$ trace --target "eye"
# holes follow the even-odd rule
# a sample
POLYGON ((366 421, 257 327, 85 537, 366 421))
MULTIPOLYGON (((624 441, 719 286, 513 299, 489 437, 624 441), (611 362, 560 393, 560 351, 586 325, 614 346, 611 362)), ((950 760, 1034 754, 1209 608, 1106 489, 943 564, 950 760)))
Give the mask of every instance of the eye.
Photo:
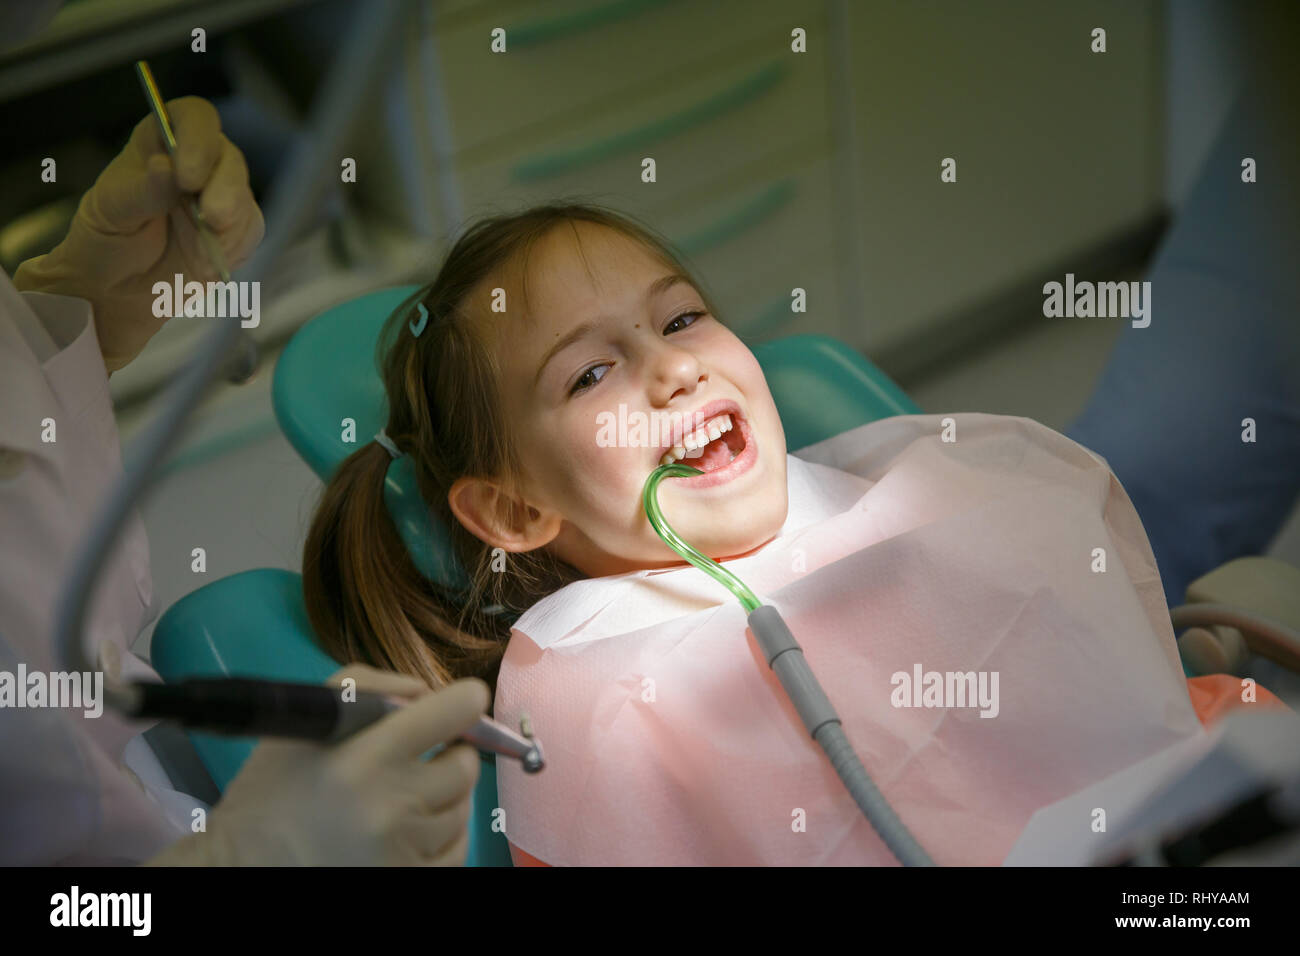
POLYGON ((595 385, 603 376, 597 377, 593 377, 593 373, 598 369, 609 367, 609 363, 603 363, 601 364, 592 366, 586 369, 574 385, 570 392, 570 395, 576 394, 595 385))
POLYGON ((686 328, 694 324, 694 321, 698 321, 698 318, 707 315, 708 312, 698 311, 692 312, 685 312, 673 318, 665 327, 664 334, 670 334, 675 324, 681 320, 690 317, 695 317, 695 320, 681 327, 686 328))
MULTIPOLYGON (((571 388, 569 395, 572 396, 593 387, 603 378, 603 374, 597 377, 593 374, 599 369, 606 369, 610 367, 610 363, 603 363, 589 367, 584 371, 571 388)), ((708 315, 706 311, 689 311, 680 314, 671 319, 663 331, 665 335, 691 326, 701 317, 708 315), (693 321, 680 325, 677 329, 673 327, 689 317, 693 321)))

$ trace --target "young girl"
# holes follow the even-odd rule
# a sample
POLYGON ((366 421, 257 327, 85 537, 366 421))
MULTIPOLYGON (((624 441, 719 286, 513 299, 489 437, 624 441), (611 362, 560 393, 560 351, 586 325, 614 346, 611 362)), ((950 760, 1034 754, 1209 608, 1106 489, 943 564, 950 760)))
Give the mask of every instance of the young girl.
MULTIPOLYGON (((1046 480, 1107 503, 1128 538, 1116 547, 1131 563, 1110 570, 1124 587, 1112 625, 1145 631, 1144 665, 1085 647, 1080 659, 1101 673, 1126 667, 1176 681, 1181 699, 1156 701, 1158 729, 1131 759, 1190 732, 1186 716, 1216 714, 1234 694, 1235 682, 1183 681, 1153 560, 1130 504, 1099 459, 1035 422, 978 415, 959 422, 962 452, 927 458, 917 438, 941 427, 938 417, 914 416, 868 425, 821 445, 821 465, 788 456, 781 422, 758 360, 719 318, 703 288, 660 238, 630 218, 587 205, 550 205, 479 222, 454 245, 436 279, 394 313, 380 341, 390 440, 412 460, 423 498, 446 529, 470 584, 462 591, 435 584, 418 573, 385 509, 382 491, 391 453, 371 442, 346 458, 324 492, 304 548, 304 591, 311 625, 331 656, 420 676, 434 688, 463 677, 480 677, 495 689, 497 719, 514 724, 528 710, 547 752, 547 770, 524 779, 499 762, 506 827, 517 863, 693 863, 891 862, 756 654, 745 652, 743 614, 730 595, 668 550, 645 518, 640 494, 646 478, 663 460, 685 460, 707 474, 660 484, 659 501, 675 530, 698 550, 730 565, 761 597, 792 582, 776 567, 819 573, 841 600, 865 600, 884 625, 869 651, 889 658, 887 636, 908 635, 907 607, 889 605, 907 585, 877 579, 877 566, 851 563, 862 546, 892 537, 916 545, 915 530, 960 513, 971 474, 990 494, 967 502, 974 516, 984 501, 1004 500, 1024 518, 1046 480), (603 441, 602 428, 620 409, 680 426, 652 441, 603 441), (925 515, 902 501, 892 516, 857 505, 906 473, 909 488, 929 485, 925 515), (644 669, 629 664, 634 634, 659 642, 658 673, 676 683, 646 705, 644 669), (738 734, 733 746, 682 769, 690 735, 738 734), (696 633, 715 636, 684 671, 667 656, 696 633), (773 839, 752 837, 753 818, 773 811, 782 817, 773 839), (626 701, 655 715, 624 732, 626 701), (809 529, 796 559, 780 550, 809 529), (764 765, 750 759, 765 746, 779 751, 764 765), (800 815, 814 805, 813 830, 800 830, 800 815), (874 457, 854 446, 871 429, 874 457)), ((870 772, 911 765, 914 781, 881 788, 923 844, 963 800, 935 795, 937 786, 962 788, 980 765, 957 762, 936 771, 945 748, 932 711, 910 711, 847 680, 865 654, 844 631, 853 621, 798 613, 812 643, 788 617, 870 772), (923 719, 900 737, 898 753, 865 742, 878 728, 923 719), (912 795, 930 810, 908 814, 912 795)), ((985 829, 993 836, 926 846, 938 863, 999 863, 1031 809, 1088 780, 1086 759, 1048 787, 1020 787, 1023 799, 985 829)), ((1060 535, 1026 539, 1025 578, 1063 563, 1060 535)), ((921 552, 895 553, 887 566, 932 569, 959 546, 936 539, 921 552)), ((1061 586, 1036 608, 1039 629, 1074 624, 1061 586)), ((981 593, 998 591, 996 569, 965 601, 968 630, 981 633, 981 593)), ((1054 732, 1037 715, 1002 704, 1004 729, 1019 720, 1046 739, 1054 732)), ((950 721, 944 727, 999 725, 996 704, 973 722, 950 721)), ((977 530, 995 548, 1007 522, 977 530)), ((943 584, 982 559, 965 553, 943 584)), ((1058 695, 1041 661, 1031 677, 1058 695)), ((1046 515, 1070 509, 1069 495, 1050 501, 1046 515)), ((971 798, 972 819, 997 812, 971 798)), ((884 673, 911 672, 900 656, 884 673)), ((981 662, 954 658, 964 672, 981 662)), ((804 598, 783 590, 793 608, 804 598)))

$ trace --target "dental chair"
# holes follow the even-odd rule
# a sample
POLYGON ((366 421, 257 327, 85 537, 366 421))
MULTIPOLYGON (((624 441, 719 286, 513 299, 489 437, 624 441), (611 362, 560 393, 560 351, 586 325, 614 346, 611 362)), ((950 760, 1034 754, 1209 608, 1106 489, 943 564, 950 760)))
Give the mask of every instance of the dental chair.
MULTIPOLYGON (((183 597, 160 618, 152 639, 151 663, 167 682, 190 677, 247 677, 319 683, 341 668, 318 646, 305 612, 300 574, 282 569, 253 569, 213 582, 183 597)), ((289 442, 324 482, 343 459, 382 428, 387 420, 386 398, 373 361, 379 331, 392 311, 418 287, 405 286, 367 294, 323 313, 298 331, 282 352, 274 372, 272 395, 276 417, 289 442), (356 444, 344 443, 340 437, 343 418, 355 419, 356 444)), ((796 335, 751 347, 763 369, 784 426, 788 449, 799 449, 865 423, 893 415, 921 413, 920 408, 866 358, 836 340, 820 335, 796 335)), ((418 567, 428 577, 449 584, 463 579, 444 530, 421 503, 409 457, 394 460, 387 474, 385 497, 390 513, 418 567)), ((510 866, 506 835, 491 830, 492 812, 498 805, 494 754, 483 757, 469 825, 468 866, 510 866)), ((256 740, 190 733, 191 742, 217 788, 223 791, 250 753, 256 740)), ((538 738, 545 743, 546 728, 538 727, 538 738)))
MULTIPOLYGON (((184 596, 159 619, 152 640, 152 665, 168 682, 190 677, 246 677, 320 683, 342 667, 318 647, 304 608, 300 574, 282 569, 254 569, 221 579, 184 596)), ((382 428, 388 419, 382 384, 373 364, 378 333, 392 311, 418 287, 407 286, 371 293, 327 311, 304 326, 286 346, 273 372, 272 397, 277 420, 292 446, 324 482, 343 459, 382 428), (339 435, 343 418, 355 419, 356 443, 344 443, 339 435)), ((776 403, 790 449, 799 449, 871 421, 899 414, 919 414, 922 410, 866 358, 834 339, 818 335, 796 335, 752 346, 776 403)), ((420 499, 409 457, 394 460, 387 471, 385 497, 389 512, 417 566, 427 577, 445 584, 464 583, 464 574, 453 556, 446 532, 430 515, 420 499)), ((495 755, 485 755, 474 795, 469 830, 468 866, 511 866, 505 835, 491 830, 492 812, 498 806, 495 755)), ((216 788, 223 792, 252 750, 256 740, 189 733, 190 741, 216 788)), ((1245 558, 1217 570, 1189 587, 1188 601, 1219 601, 1230 583, 1238 594, 1245 586, 1226 578, 1260 579, 1259 558, 1245 558)), ((1251 595, 1253 606, 1281 621, 1298 612, 1287 600, 1300 590, 1300 571, 1296 578, 1251 595)), ((1201 629, 1194 650, 1209 663, 1194 669, 1184 648, 1184 673, 1232 672, 1233 659, 1225 666, 1219 646, 1201 629)), ((545 743, 546 728, 538 727, 538 737, 545 743)))

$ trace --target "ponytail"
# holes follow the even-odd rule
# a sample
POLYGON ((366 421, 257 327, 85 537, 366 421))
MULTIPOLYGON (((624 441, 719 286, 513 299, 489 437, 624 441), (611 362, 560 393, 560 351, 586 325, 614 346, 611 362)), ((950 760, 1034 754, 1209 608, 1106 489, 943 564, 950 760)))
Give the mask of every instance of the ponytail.
POLYGON ((305 543, 303 566, 303 590, 309 621, 323 649, 342 664, 358 662, 419 677, 434 689, 466 676, 480 677, 495 691, 495 677, 509 632, 485 636, 468 633, 458 625, 468 609, 456 606, 449 593, 423 576, 413 561, 388 512, 384 498, 384 484, 392 457, 380 443, 370 441, 343 461, 323 491, 305 543))

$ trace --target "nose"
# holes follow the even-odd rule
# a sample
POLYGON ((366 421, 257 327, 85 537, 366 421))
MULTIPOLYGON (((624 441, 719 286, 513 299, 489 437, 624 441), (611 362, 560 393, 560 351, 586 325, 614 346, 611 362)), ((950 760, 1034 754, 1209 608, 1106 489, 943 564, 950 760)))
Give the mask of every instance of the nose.
POLYGON ((650 360, 649 393, 652 404, 658 407, 665 407, 680 396, 690 395, 704 382, 708 381, 708 371, 702 362, 690 351, 666 342, 655 351, 650 360))

